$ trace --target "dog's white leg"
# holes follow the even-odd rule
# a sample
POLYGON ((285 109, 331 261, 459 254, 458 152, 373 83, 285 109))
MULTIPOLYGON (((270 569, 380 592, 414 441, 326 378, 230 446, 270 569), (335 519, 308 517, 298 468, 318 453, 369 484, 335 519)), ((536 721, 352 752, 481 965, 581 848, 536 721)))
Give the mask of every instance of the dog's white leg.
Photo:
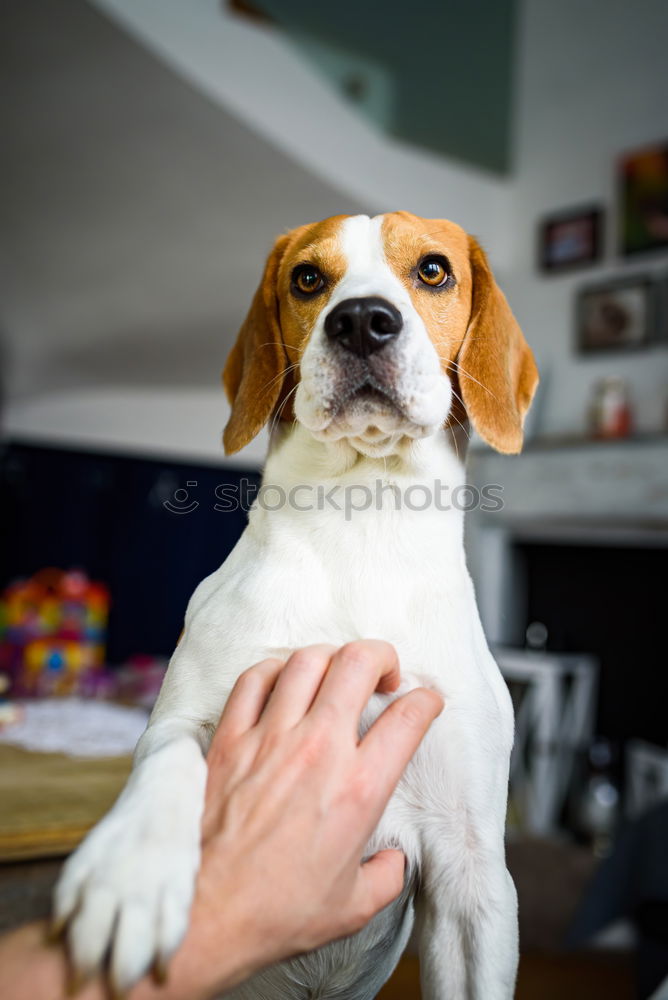
MULTIPOLYGON (((148 727, 137 745, 133 770, 117 802, 66 862, 55 890, 54 913, 56 924, 68 924, 70 951, 75 968, 82 976, 95 971, 109 955, 112 980, 118 989, 126 990, 144 974, 154 961, 162 966, 178 946, 186 930, 200 856, 200 828, 206 784, 206 754, 210 738, 235 679, 243 668, 264 657, 263 650, 254 658, 253 649, 238 650, 229 640, 231 631, 226 622, 209 624, 196 620, 197 609, 215 589, 221 570, 201 583, 189 604, 185 632, 175 651, 148 727)), ((230 601, 226 608, 233 614, 237 612, 230 601)))
MULTIPOLYGON (((163 966, 186 932, 200 856, 200 830, 207 774, 204 756, 230 690, 241 670, 268 655, 263 647, 252 649, 237 628, 237 645, 228 619, 210 623, 198 619, 198 610, 216 590, 222 573, 221 569, 201 583, 188 606, 185 632, 175 651, 147 730, 138 743, 133 770, 122 794, 105 818, 92 830, 65 865, 55 892, 54 911, 56 923, 67 924, 72 961, 79 974, 94 973, 109 954, 111 978, 118 989, 126 990, 144 974, 154 961, 163 966)), ((232 600, 224 606, 229 619, 241 617, 232 600)))
POLYGON ((127 784, 111 811, 90 833, 66 863, 55 891, 54 911, 57 924, 69 921, 69 943, 74 967, 83 977, 95 971, 111 948, 111 974, 116 987, 125 991, 156 961, 163 964, 178 945, 186 929, 199 860, 200 826, 206 778, 201 729, 191 722, 169 719, 150 725, 138 744, 135 767, 127 784))
POLYGON ((504 832, 507 803, 508 764, 513 733, 511 700, 500 675, 490 671, 484 684, 473 687, 475 675, 471 669, 470 686, 474 693, 446 692, 446 708, 433 725, 416 759, 428 819, 420 824, 421 856, 421 883, 416 909, 424 1000, 512 1000, 518 960, 517 895, 505 862, 504 832))
POLYGON ((484 857, 472 851, 467 857, 460 860, 457 871, 449 870, 430 874, 418 904, 421 979, 423 1000, 511 1000, 514 994, 518 955, 517 899, 514 885, 501 856, 484 857))

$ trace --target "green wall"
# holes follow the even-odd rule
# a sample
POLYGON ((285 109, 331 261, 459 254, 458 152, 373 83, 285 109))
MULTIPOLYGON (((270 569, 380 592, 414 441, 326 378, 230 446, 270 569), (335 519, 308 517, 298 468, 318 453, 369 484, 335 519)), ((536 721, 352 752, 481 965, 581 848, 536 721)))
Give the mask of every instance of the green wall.
POLYGON ((413 4, 375 0, 341 0, 336 4, 304 4, 303 0, 257 0, 257 5, 291 36, 292 42, 365 112, 375 123, 400 138, 503 174, 510 169, 513 55, 515 27, 515 0, 434 0, 430 3, 413 4))

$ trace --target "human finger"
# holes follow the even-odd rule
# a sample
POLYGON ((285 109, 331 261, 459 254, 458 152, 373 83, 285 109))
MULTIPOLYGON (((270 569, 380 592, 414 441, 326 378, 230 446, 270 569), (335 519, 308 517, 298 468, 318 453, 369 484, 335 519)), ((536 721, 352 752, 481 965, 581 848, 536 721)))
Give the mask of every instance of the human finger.
POLYGON ((382 713, 366 733, 359 747, 367 769, 376 776, 373 789, 378 813, 382 812, 408 763, 414 754, 430 726, 444 708, 443 698, 436 691, 424 688, 416 688, 397 699, 382 713))
POLYGON ((402 851, 394 849, 386 849, 379 852, 364 862, 360 867, 356 883, 351 898, 351 917, 355 930, 359 929, 400 894, 404 886, 406 858, 402 851))
POLYGON ((277 658, 267 658, 242 673, 237 680, 224 707, 209 753, 215 755, 220 746, 230 740, 234 740, 257 724, 277 679, 284 666, 284 661, 277 658))
POLYGON ((317 644, 297 650, 288 659, 276 682, 263 715, 263 722, 268 725, 288 728, 297 724, 304 716, 309 709, 318 691, 337 647, 330 644, 317 644))
POLYGON ((399 663, 396 651, 392 645, 382 640, 369 639, 350 642, 340 648, 331 658, 331 664, 313 704, 313 712, 317 715, 321 710, 331 711, 333 706, 342 717, 347 720, 356 733, 360 715, 374 691, 391 691, 396 689, 400 680, 399 663))

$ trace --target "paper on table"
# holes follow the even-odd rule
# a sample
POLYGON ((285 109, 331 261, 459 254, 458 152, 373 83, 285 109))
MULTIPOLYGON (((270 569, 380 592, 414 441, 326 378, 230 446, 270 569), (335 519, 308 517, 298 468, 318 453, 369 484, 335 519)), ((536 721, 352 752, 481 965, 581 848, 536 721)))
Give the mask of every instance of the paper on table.
POLYGON ((75 757, 115 757, 131 753, 146 726, 148 715, 143 709, 78 698, 55 698, 22 702, 23 719, 0 730, 0 742, 19 746, 31 751, 63 753, 75 757))

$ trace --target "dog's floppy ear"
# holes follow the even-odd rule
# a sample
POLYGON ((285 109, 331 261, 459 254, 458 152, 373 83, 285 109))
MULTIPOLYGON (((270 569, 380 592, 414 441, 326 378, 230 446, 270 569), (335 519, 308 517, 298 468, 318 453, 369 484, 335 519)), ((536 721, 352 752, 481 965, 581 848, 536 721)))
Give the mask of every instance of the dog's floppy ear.
POLYGON ((286 354, 280 331, 277 290, 277 279, 281 260, 289 239, 289 234, 277 239, 267 260, 262 278, 254 297, 248 314, 241 328, 223 371, 223 384, 233 410, 222 435, 226 453, 231 455, 243 448, 255 437, 270 418, 279 400, 283 386, 282 374, 287 367, 286 354))
POLYGON ((534 358, 504 295, 496 283, 485 254, 475 239, 469 236, 469 249, 472 277, 472 303, 469 324, 457 358, 458 381, 468 416, 481 438, 501 453, 518 453, 522 447, 524 418, 528 410, 538 383, 538 373, 534 358))

